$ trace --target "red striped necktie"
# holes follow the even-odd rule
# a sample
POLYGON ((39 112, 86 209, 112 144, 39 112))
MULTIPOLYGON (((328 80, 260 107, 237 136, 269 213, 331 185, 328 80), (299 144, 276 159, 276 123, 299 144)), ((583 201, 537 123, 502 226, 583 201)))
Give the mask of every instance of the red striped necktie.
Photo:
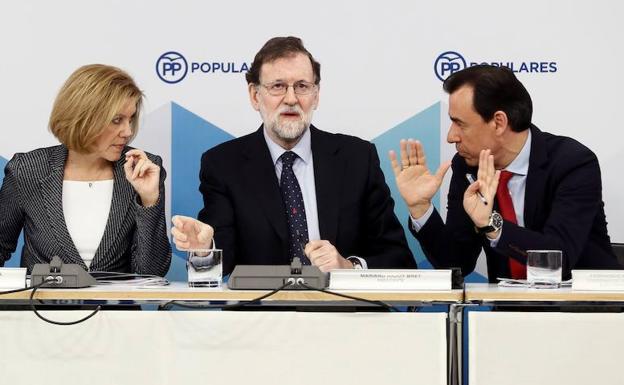
MULTIPOLYGON (((508 187, 508 182, 514 174, 511 172, 504 170, 501 172, 498 186, 496 196, 498 203, 499 209, 504 220, 517 224, 517 220, 511 196, 508 187)), ((509 256, 509 265, 511 276, 511 278, 518 279, 526 279, 526 266, 509 256)))

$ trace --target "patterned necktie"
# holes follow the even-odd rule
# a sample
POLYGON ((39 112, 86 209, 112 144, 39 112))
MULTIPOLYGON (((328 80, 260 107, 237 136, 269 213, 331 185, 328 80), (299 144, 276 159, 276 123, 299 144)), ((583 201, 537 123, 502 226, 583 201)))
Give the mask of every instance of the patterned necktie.
POLYGON ((289 255, 291 260, 295 257, 299 257, 303 265, 311 265, 309 260, 304 253, 304 248, 309 240, 305 209, 301 189, 292 168, 297 155, 293 151, 288 151, 281 155, 282 167, 280 186, 282 197, 286 210, 286 215, 289 228, 289 255))
MULTIPOLYGON (((496 196, 501 214, 504 220, 517 224, 517 220, 511 196, 508 187, 508 182, 514 174, 503 169, 501 172, 498 186, 496 196)), ((526 279, 526 266, 509 256, 509 265, 511 276, 511 278, 518 279, 526 279)))

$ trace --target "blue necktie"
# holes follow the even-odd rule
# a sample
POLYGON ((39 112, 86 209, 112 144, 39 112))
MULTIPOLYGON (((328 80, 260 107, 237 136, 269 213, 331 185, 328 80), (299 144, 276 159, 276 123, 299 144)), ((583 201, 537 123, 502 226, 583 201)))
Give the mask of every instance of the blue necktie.
POLYGON ((289 255, 291 260, 295 257, 299 257, 303 265, 309 265, 310 261, 304 254, 304 248, 308 241, 308 231, 304 204, 301 189, 292 168, 297 155, 293 151, 288 151, 281 155, 282 167, 280 186, 282 197, 286 210, 286 215, 289 228, 289 255))

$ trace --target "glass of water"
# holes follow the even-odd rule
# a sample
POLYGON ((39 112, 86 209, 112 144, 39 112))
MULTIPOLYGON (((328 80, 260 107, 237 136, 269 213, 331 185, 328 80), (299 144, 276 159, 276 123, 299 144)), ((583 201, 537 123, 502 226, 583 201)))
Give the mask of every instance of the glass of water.
POLYGON ((527 250, 527 280, 532 287, 541 288, 556 288, 560 286, 562 279, 562 251, 558 250, 527 250))
POLYGON ((222 249, 195 249, 187 251, 187 261, 188 283, 189 287, 210 287, 217 288, 221 286, 222 280, 222 272, 223 268, 222 263, 222 249))

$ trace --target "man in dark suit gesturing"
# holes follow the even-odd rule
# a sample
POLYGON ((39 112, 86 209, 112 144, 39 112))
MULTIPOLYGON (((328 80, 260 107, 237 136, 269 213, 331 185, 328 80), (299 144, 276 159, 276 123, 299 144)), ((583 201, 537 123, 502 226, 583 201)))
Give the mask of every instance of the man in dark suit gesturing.
POLYGON ((526 249, 554 249, 563 251, 563 277, 569 278, 571 269, 606 269, 619 267, 610 245, 603 203, 599 163, 593 152, 573 139, 543 132, 531 123, 532 103, 529 93, 508 68, 482 65, 465 69, 450 76, 444 83, 444 88, 449 94, 449 114, 451 121, 447 141, 456 145, 457 152, 452 161, 443 164, 434 175, 428 171, 422 145, 416 141, 401 141, 401 155, 399 161, 392 151, 390 156, 399 189, 410 210, 410 230, 419 241, 427 257, 436 268, 461 267, 464 276, 472 272, 482 248, 486 252, 489 282, 496 282, 496 277, 526 278, 526 249), (445 224, 431 203, 431 199, 439 188, 445 173, 451 165, 453 170, 448 197, 448 210, 445 224))
POLYGON ((296 256, 305 264, 317 265, 323 272, 338 268, 411 268, 416 266, 401 226, 393 211, 394 204, 384 180, 375 147, 369 142, 350 136, 324 132, 311 125, 312 114, 319 102, 320 65, 304 47, 300 39, 293 37, 278 37, 269 40, 257 54, 246 77, 251 104, 261 115, 263 124, 256 132, 223 144, 206 152, 202 157, 200 176, 204 207, 199 214, 199 221, 186 217, 174 216, 172 233, 177 247, 183 249, 208 247, 214 242, 224 253, 224 274, 229 274, 237 264, 287 264, 296 256))

